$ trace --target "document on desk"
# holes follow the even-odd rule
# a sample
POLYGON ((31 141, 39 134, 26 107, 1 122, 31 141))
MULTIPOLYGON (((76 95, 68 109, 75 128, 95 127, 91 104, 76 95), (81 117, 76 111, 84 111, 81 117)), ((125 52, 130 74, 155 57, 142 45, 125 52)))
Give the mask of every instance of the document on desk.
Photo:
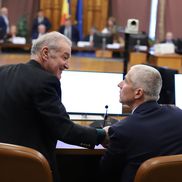
POLYGON ((86 114, 81 115, 75 114, 76 115, 73 114, 68 115, 70 116, 70 119, 74 121, 79 120, 88 120, 89 121, 90 120, 92 121, 95 120, 93 121, 98 120, 103 120, 103 116, 99 115, 84 115, 86 114))
MULTIPOLYGON (((88 149, 83 147, 78 146, 65 143, 61 141, 57 141, 57 143, 56 148, 59 149, 88 149)), ((99 146, 95 146, 95 149, 103 149, 105 148, 101 145, 97 145, 99 146)))

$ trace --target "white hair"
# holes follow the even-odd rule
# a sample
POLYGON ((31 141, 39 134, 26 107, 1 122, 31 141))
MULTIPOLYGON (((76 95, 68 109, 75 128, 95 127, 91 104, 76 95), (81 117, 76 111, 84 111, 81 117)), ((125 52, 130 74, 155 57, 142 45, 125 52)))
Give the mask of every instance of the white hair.
POLYGON ((60 49, 60 42, 67 43, 68 43, 71 47, 72 43, 67 37, 60 33, 55 31, 49 33, 47 33, 43 35, 34 41, 31 49, 31 55, 35 55, 40 51, 42 47, 46 46, 50 49, 54 49, 56 51, 60 49))
POLYGON ((144 91, 144 96, 146 101, 149 100, 156 100, 156 102, 159 98, 159 96, 162 86, 162 79, 160 74, 159 71, 154 68, 150 66, 144 65, 142 65, 138 64, 140 65, 135 65, 131 67, 129 75, 130 75, 130 79, 132 83, 134 88, 142 88, 144 91))

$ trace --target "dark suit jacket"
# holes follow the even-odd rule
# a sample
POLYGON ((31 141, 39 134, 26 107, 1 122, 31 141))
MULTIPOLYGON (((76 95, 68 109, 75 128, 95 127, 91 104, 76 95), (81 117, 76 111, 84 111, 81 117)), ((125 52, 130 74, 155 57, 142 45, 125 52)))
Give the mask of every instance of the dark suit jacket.
POLYGON ((5 22, 3 17, 1 15, 0 17, 0 39, 4 39, 6 35, 7 26, 5 22))
POLYGON ((0 142, 22 145, 33 148, 41 152, 47 159, 53 171, 54 181, 58 181, 55 165, 55 149, 58 138, 64 142, 89 148, 94 148, 97 138, 97 133, 96 129, 77 125, 70 121, 68 114, 66 112, 65 108, 61 102, 61 95, 60 82, 54 75, 43 70, 38 62, 32 60, 26 64, 9 65, 0 67, 0 142))
POLYGON ((101 161, 101 168, 103 176, 105 176, 106 180, 114 182, 116 181, 125 182, 133 182, 137 170, 141 163, 146 160, 152 157, 157 156, 165 155, 182 154, 182 111, 178 108, 167 106, 159 106, 155 101, 150 101, 145 103, 141 105, 136 109, 132 115, 125 119, 112 126, 109 130, 109 134, 111 138, 111 143, 107 151, 101 161))
POLYGON ((39 23, 38 20, 38 18, 35 18, 33 21, 32 30, 32 34, 39 32, 38 31, 38 27, 40 24, 44 24, 46 27, 46 31, 50 30, 51 26, 51 24, 48 18, 46 17, 44 17, 43 21, 39 23))
MULTIPOLYGON (((79 38, 79 33, 78 29, 74 26, 72 24, 71 29, 71 33, 72 31, 71 36, 71 40, 73 43, 77 43, 79 41, 80 37, 79 38)), ((65 26, 64 25, 60 27, 58 31, 63 34, 64 34, 65 26)))

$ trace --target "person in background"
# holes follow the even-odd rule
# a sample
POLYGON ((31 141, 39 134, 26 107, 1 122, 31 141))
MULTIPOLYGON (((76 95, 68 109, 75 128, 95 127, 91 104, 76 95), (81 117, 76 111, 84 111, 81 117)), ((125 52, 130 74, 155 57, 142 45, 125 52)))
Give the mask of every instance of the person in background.
POLYGON ((39 24, 38 27, 38 31, 33 34, 32 36, 32 40, 33 40, 38 38, 46 33, 46 26, 43 24, 39 24))
POLYGON ((17 29, 16 25, 11 25, 10 28, 10 30, 8 34, 7 35, 7 39, 5 39, 9 42, 12 42, 12 39, 17 36, 17 29))
POLYGON ((153 67, 145 65, 135 65, 131 67, 124 80, 117 85, 120 89, 120 102, 130 107, 132 111, 131 115, 111 126, 108 130, 110 141, 108 148, 101 160, 100 167, 101 167, 102 181, 123 182, 133 182, 137 170, 142 163, 146 160, 157 156, 181 154, 182 152, 182 110, 173 106, 161 106, 157 103, 162 85, 162 81, 160 73, 153 67))
POLYGON ((113 43, 118 43, 122 46, 124 46, 124 40, 120 35, 120 31, 119 33, 120 27, 116 24, 116 20, 115 17, 109 17, 107 23, 106 27, 102 30, 102 33, 111 34, 112 34, 113 38, 113 43))
POLYGON ((8 13, 8 9, 6 7, 2 7, 0 11, 0 42, 1 42, 5 41, 3 40, 6 39, 7 35, 9 32, 9 24, 8 13))
POLYGON ((160 43, 171 43, 175 45, 176 43, 175 38, 174 40, 173 33, 171 32, 167 32, 165 36, 165 40, 164 40, 160 43))
POLYGON ((51 29, 51 24, 50 20, 46 17, 45 18, 44 12, 43 10, 39 10, 37 13, 37 17, 33 20, 32 31, 32 36, 37 33, 38 33, 38 26, 41 24, 45 25, 46 29, 46 33, 47 32, 51 29))
POLYGON ((62 33, 63 34, 70 39, 73 43, 74 44, 76 45, 79 40, 80 40, 79 33, 79 32, 76 26, 72 25, 72 22, 71 17, 68 17, 67 19, 66 17, 65 24, 59 27, 58 32, 62 33))
POLYGON ((67 143, 93 149, 97 145, 105 141, 106 134, 104 129, 97 129, 90 127, 86 127, 78 125, 71 121, 62 102, 62 98, 60 82, 62 72, 69 67, 69 59, 71 56, 71 49, 72 43, 67 37, 57 32, 50 32, 43 35, 34 41, 31 50, 31 59, 28 63, 24 64, 5 65, 0 67, 0 142, 20 145, 30 147, 42 153, 48 161, 52 170, 54 182, 60 182, 56 163, 55 151, 57 140, 60 140, 67 143))
POLYGON ((90 46, 93 47, 94 45, 94 36, 98 31, 95 27, 91 27, 90 30, 89 34, 85 36, 83 40, 89 42, 90 42, 90 46))

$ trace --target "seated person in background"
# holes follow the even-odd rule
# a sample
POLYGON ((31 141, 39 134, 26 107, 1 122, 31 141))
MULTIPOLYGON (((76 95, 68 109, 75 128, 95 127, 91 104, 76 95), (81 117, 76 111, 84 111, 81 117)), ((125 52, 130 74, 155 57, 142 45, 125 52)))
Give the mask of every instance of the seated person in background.
POLYGON ((7 36, 7 40, 8 42, 12 42, 12 39, 17 36, 17 29, 16 25, 11 25, 10 28, 10 30, 7 36))
POLYGON ((46 32, 48 32, 51 28, 51 24, 48 18, 44 16, 44 14, 43 10, 39 10, 37 14, 37 17, 33 20, 32 33, 32 37, 33 35, 34 34, 38 32, 38 27, 40 24, 44 24, 46 28, 46 32))
POLYGON ((94 45, 94 34, 98 32, 98 31, 95 27, 91 27, 90 30, 89 34, 84 37, 83 41, 85 41, 90 42, 90 46, 93 47, 94 45))
POLYGON ((124 46, 124 40, 120 35, 119 31, 120 27, 116 24, 116 19, 113 17, 109 17, 108 22, 107 20, 107 25, 102 31, 102 33, 109 33, 113 35, 113 43, 118 43, 122 46, 124 46))
POLYGON ((171 32, 167 32, 165 36, 165 40, 164 40, 160 43, 171 43, 175 45, 176 43, 175 39, 173 37, 173 33, 171 32))
POLYGON ((8 9, 6 7, 2 7, 0 11, 0 42, 3 42, 5 38, 6 38, 8 33, 9 33, 9 24, 8 13, 8 9))
POLYGON ((133 65, 130 69, 125 78, 118 86, 120 89, 120 102, 129 106, 132 110, 132 115, 131 115, 111 126, 108 131, 110 140, 107 150, 101 160, 101 167, 102 181, 123 182, 133 182, 137 170, 142 162, 153 157, 165 155, 173 155, 182 153, 182 124, 181 120, 182 116, 182 110, 173 106, 161 106, 157 103, 162 85, 162 79, 160 73, 155 68, 145 65, 133 65), (115 176, 117 179, 114 180, 115 176))
MULTIPOLYGON (((10 28, 10 30, 5 40, 6 42, 10 42, 14 44, 25 44, 26 42, 26 38, 24 37, 19 36, 18 33, 17 26, 15 25, 11 25, 10 28)), ((18 48, 17 49, 18 51, 18 48)))
POLYGON ((39 24, 38 27, 38 31, 33 34, 32 36, 32 40, 33 40, 38 38, 46 33, 46 26, 43 24, 39 24))
POLYGON ((76 26, 72 25, 72 22, 71 17, 67 17, 69 18, 66 18, 65 23, 64 25, 60 26, 59 30, 57 31, 63 34, 69 38, 73 43, 74 44, 76 44, 79 40, 80 39, 79 36, 79 32, 76 26))

